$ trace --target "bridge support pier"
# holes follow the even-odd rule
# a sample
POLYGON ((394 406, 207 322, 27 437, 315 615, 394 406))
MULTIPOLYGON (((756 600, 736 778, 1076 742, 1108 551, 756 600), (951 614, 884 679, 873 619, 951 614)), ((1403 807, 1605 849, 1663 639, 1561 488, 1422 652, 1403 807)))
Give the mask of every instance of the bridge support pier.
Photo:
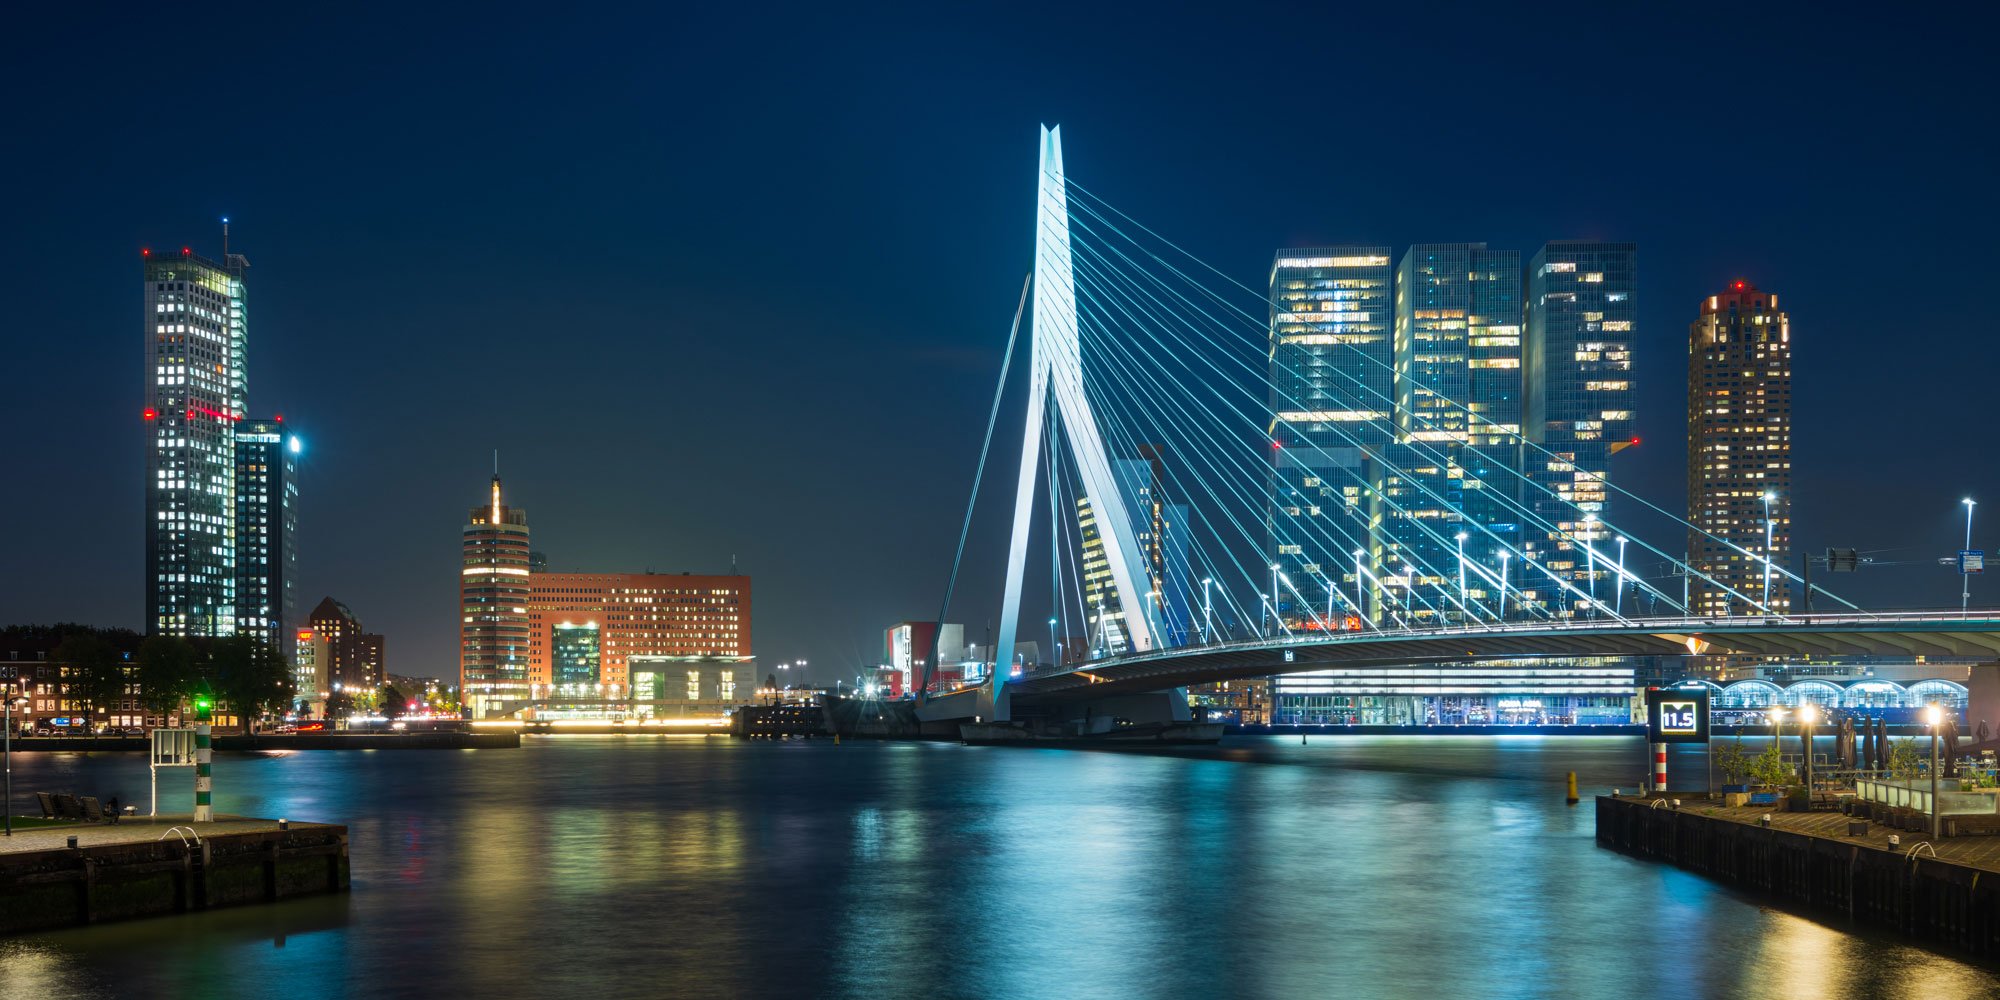
POLYGON ((1976 739, 1976 734, 1982 721, 1987 723, 1991 731, 2000 732, 2000 660, 1975 664, 1971 669, 1967 684, 1968 694, 1965 735, 1976 739))

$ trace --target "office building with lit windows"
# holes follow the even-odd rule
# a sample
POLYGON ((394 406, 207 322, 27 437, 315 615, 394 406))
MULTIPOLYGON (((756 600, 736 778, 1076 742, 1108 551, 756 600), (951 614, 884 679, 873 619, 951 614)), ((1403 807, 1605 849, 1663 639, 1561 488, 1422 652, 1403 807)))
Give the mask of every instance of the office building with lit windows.
POLYGON ((298 463, 302 446, 299 438, 278 419, 239 422, 235 428, 236 590, 235 620, 238 633, 257 635, 284 651, 287 629, 296 621, 298 482, 298 463))
POLYGON ((1280 614, 1302 620, 1306 609, 1321 607, 1340 580, 1352 581, 1355 548, 1364 548, 1379 560, 1381 549, 1371 543, 1371 521, 1380 515, 1373 484, 1390 437, 1394 402, 1394 267, 1389 246, 1350 245, 1278 251, 1270 275, 1269 405, 1273 414, 1270 483, 1271 507, 1267 514, 1268 557, 1293 584, 1272 597, 1280 614))
POLYGON ((1636 325, 1636 248, 1630 243, 1550 242, 1528 264, 1525 338, 1523 344, 1524 428, 1527 438, 1528 507, 1537 514, 1532 528, 1525 530, 1522 549, 1544 572, 1522 572, 1522 598, 1563 616, 1595 613, 1591 596, 1607 607, 1612 603, 1614 536, 1603 523, 1610 514, 1610 457, 1638 442, 1632 433, 1635 403, 1632 360, 1636 325), (1561 577, 1576 589, 1557 590, 1548 576, 1561 577))
MULTIPOLYGON (((1153 445, 1140 445, 1137 459, 1114 459, 1110 464, 1126 511, 1133 520, 1133 535, 1146 566, 1148 592, 1132 605, 1149 616, 1149 630, 1160 647, 1183 645, 1191 639, 1191 590, 1199 585, 1191 580, 1187 505, 1169 503, 1164 459, 1153 445)), ((1089 496, 1076 499, 1080 549, 1082 601, 1090 645, 1102 655, 1127 652, 1130 644, 1116 585, 1089 496)))
POLYGON ((142 266, 146 389, 143 416, 148 433, 145 496, 145 630, 150 633, 189 636, 223 636, 237 631, 237 423, 245 418, 247 317, 244 256, 226 253, 220 264, 183 249, 177 254, 144 252, 142 266))
POLYGON ((1791 555, 1791 462, 1792 382, 1788 316, 1778 308, 1777 297, 1739 279, 1718 294, 1705 298, 1690 329, 1688 387, 1688 562, 1699 572, 1689 580, 1691 612, 1702 615, 1737 615, 1787 611, 1791 605, 1789 584, 1782 572, 1791 555))
POLYGON ((529 652, 530 536, 527 511, 503 504, 500 477, 496 474, 491 481, 489 503, 470 509, 462 534, 460 696, 468 719, 478 719, 507 714, 519 708, 529 698, 529 652))
MULTIPOLYGON (((578 665, 571 661, 572 680, 563 680, 564 658, 561 650, 566 634, 573 650, 581 640, 569 632, 581 625, 595 630, 597 637, 597 676, 589 683, 600 689, 589 693, 611 700, 627 699, 632 683, 628 664, 635 657, 688 661, 716 660, 747 663, 751 658, 751 588, 748 576, 641 573, 557 573, 536 573, 525 577, 523 676, 534 698, 547 698, 552 685, 587 683, 573 679, 578 665)), ((745 690, 756 687, 746 673, 745 690)))
POLYGON ((1495 587, 1502 554, 1520 545, 1519 480, 1523 392, 1521 362, 1521 259, 1518 251, 1490 250, 1482 242, 1411 245, 1398 266, 1395 300, 1395 436, 1377 486, 1380 498, 1376 538, 1381 560, 1399 570, 1391 579, 1406 585, 1401 595, 1410 618, 1459 617, 1457 576, 1461 551, 1469 568, 1465 580, 1468 607, 1482 617, 1497 610, 1495 587))
POLYGON ((552 627, 550 649, 552 660, 552 681, 559 688, 595 687, 601 680, 601 655, 600 626, 594 622, 561 622, 552 627))

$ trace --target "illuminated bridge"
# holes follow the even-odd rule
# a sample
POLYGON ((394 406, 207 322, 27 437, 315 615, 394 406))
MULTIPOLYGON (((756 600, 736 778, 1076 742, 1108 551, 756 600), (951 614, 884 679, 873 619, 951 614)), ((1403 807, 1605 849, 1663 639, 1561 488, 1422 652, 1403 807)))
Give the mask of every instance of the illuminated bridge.
POLYGON ((1280 252, 1264 289, 1239 283, 1066 177, 1059 129, 1043 129, 1037 173, 1033 262, 1015 317, 939 622, 947 618, 1026 320, 1025 416, 1015 474, 999 630, 982 683, 947 691, 932 684, 933 648, 917 680, 923 720, 1007 721, 1022 711, 1159 721, 1187 718, 1185 686, 1321 670, 1522 659, 1714 655, 2000 659, 2000 616, 1988 611, 1882 612, 1863 608, 1789 570, 1790 501, 1775 490, 1739 497, 1727 517, 1695 525, 1613 482, 1612 457, 1630 446, 1631 310, 1630 246, 1552 243, 1531 261, 1477 244, 1418 244, 1394 267, 1388 247, 1347 246, 1280 252))

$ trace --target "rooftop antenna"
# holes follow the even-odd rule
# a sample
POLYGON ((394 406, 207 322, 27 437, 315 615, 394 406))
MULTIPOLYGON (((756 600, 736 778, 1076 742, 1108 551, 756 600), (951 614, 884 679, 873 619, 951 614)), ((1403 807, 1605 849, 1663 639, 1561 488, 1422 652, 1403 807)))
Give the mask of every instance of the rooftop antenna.
POLYGON ((226 264, 229 253, 229 218, 225 216, 221 218, 222 226, 222 242, 223 258, 226 264))
POLYGON ((737 564, 737 558, 736 554, 732 553, 731 560, 731 575, 738 575, 737 564))

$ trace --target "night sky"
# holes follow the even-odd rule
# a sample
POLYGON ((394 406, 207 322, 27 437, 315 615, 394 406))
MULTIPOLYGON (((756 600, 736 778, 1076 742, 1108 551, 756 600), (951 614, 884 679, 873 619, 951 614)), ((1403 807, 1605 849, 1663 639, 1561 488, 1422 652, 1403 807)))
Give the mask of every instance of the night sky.
MULTIPOLYGON (((767 664, 806 656, 825 680, 876 654, 887 623, 935 615, 1015 297, 1031 260, 1036 125, 1061 122, 1070 176, 1249 285, 1260 285, 1277 246, 1479 240, 1529 253, 1551 238, 1634 240, 1640 247, 1640 449, 1622 454, 1613 477, 1677 513, 1683 507, 1685 340, 1699 300, 1739 276, 1779 294, 1795 331, 1797 544, 1878 550, 1881 560, 1925 560, 1957 549, 1965 494, 1985 499, 1975 545, 2000 546, 2000 473, 1990 460, 1996 209, 1989 23, 1888 8, 1606 11, 1582 4, 1330 9, 1150 5, 1128 9, 715 5, 634 13, 567 5, 229 10, 206 4, 97 14, 46 3, 9 15, 6 228, 10 296, 0 621, 141 625, 143 434, 140 247, 218 254, 221 215, 250 267, 251 415, 279 412, 304 436, 301 614, 330 593, 387 638, 393 673, 455 674, 459 526, 482 495, 496 446, 509 492, 556 569, 727 572, 732 558, 755 579, 755 649, 767 664)), ((997 611, 1005 521, 998 503, 984 508, 954 616, 976 640, 997 611)), ((1886 566, 1830 583, 1866 604, 1955 605, 1959 578, 1940 566, 1886 566)), ((2000 601, 1997 580, 1975 583, 1974 600, 2000 601)))

